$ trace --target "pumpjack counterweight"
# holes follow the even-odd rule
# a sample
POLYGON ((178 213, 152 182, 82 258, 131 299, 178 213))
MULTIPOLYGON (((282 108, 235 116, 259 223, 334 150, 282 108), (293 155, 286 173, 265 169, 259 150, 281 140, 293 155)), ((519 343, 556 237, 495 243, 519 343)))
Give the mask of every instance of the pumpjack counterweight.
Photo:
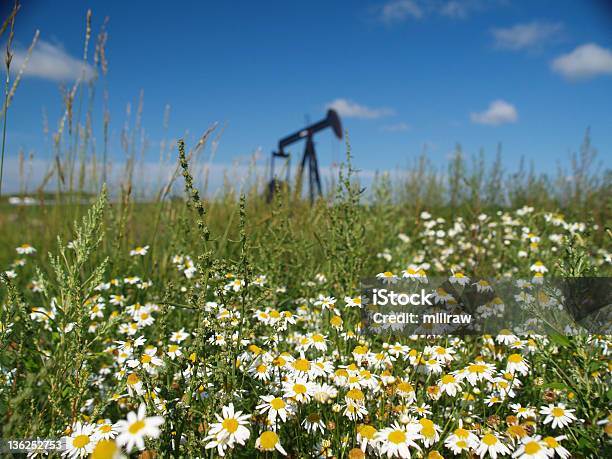
POLYGON ((329 127, 331 128, 338 139, 342 139, 342 130, 340 118, 334 109, 328 110, 326 118, 310 125, 296 132, 281 139, 278 143, 278 151, 272 152, 271 165, 271 179, 268 185, 268 200, 270 201, 276 188, 281 184, 274 175, 274 164, 275 158, 283 158, 287 160, 286 177, 287 184, 289 183, 290 173, 290 157, 289 153, 285 152, 285 147, 304 139, 306 140, 304 152, 297 171, 296 182, 301 192, 302 181, 305 168, 308 168, 308 174, 309 198, 312 203, 315 199, 315 195, 322 196, 322 191, 318 160, 316 155, 315 144, 313 138, 314 134, 329 127))

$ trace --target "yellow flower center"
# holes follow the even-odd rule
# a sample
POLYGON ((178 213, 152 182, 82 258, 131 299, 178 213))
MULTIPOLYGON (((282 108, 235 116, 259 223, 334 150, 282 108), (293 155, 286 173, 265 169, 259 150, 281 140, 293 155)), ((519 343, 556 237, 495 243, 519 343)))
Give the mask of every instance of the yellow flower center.
POLYGON ((469 433, 466 429, 460 428, 459 428, 454 431, 454 433, 455 435, 460 438, 468 438, 469 434, 469 433))
POLYGON ((441 379, 441 381, 443 384, 447 384, 455 382, 455 378, 453 375, 447 374, 448 375, 444 375, 441 379))
POLYGON ((508 432, 511 437, 522 438, 527 434, 525 428, 519 425, 513 425, 508 428, 508 432))
POLYGON ((97 444, 91 455, 91 459, 106 459, 114 457, 117 451, 117 447, 114 441, 110 440, 100 440, 97 444))
POLYGON ((366 354, 368 350, 367 347, 363 346, 356 346, 353 351, 354 353, 359 354, 366 354))
POLYGON ((556 407, 552 409, 551 414, 555 417, 560 417, 564 415, 565 413, 564 409, 557 407, 556 407))
POLYGON ((301 384, 294 384, 293 389, 293 391, 297 394, 305 394, 307 391, 307 389, 305 385, 301 384))
POLYGON ((489 446, 495 445, 498 441, 498 440, 494 435, 490 434, 487 434, 483 437, 482 442, 489 446))
POLYGON ((548 447, 553 449, 558 447, 559 445, 559 444, 555 438, 549 436, 544 438, 544 442, 546 443, 548 447))
POLYGON ((145 364, 150 363, 152 359, 151 355, 145 354, 141 357, 141 362, 145 364))
POLYGON ((421 432, 421 434, 426 437, 429 438, 435 437, 435 430, 434 423, 430 420, 425 418, 418 420, 422 427, 421 432))
POLYGON ((401 382, 403 383, 398 384, 397 389, 402 392, 413 392, 414 390, 413 386, 410 384, 406 382, 401 382))
POLYGON ((519 363, 523 361, 523 359, 521 355, 519 354, 512 354, 508 357, 508 361, 512 363, 519 363))
POLYGON ((127 378, 127 382, 129 385, 133 385, 137 384, 140 380, 138 376, 134 373, 130 373, 127 378))
POLYGON ((348 399, 349 398, 353 400, 364 400, 364 393, 359 389, 353 389, 349 391, 348 391, 346 395, 348 399))
POLYGON ((270 401, 270 404, 273 409, 278 411, 279 410, 285 408, 285 402, 280 398, 275 398, 270 401))
POLYGON ((398 444, 404 443, 406 440, 406 434, 404 431, 400 430, 395 430, 388 434, 388 439, 391 443, 398 444))
POLYGON ((468 371, 471 373, 481 373, 485 372, 487 367, 485 365, 479 364, 473 364, 468 367, 468 371))
POLYGON ((129 426, 128 430, 131 434, 135 435, 136 434, 145 427, 145 424, 144 420, 138 420, 129 426))
POLYGON ((227 431, 231 433, 235 433, 238 429, 239 425, 238 421, 234 418, 227 418, 229 419, 225 419, 222 423, 222 427, 227 431))
POLYGON ((293 362, 293 368, 298 371, 305 372, 307 372, 310 368, 310 362, 306 359, 298 359, 293 362))
POLYGON ((528 454, 532 455, 540 451, 543 448, 537 442, 533 441, 526 443, 525 446, 524 450, 526 454, 528 454))
POLYGON ((373 426, 369 425, 363 425, 359 430, 360 435, 365 438, 369 439, 373 439, 377 431, 376 430, 373 426))
POLYGON ((274 450, 276 445, 278 442, 278 438, 277 434, 271 431, 267 431, 262 433, 259 439, 260 441, 260 445, 263 450, 274 450))
POLYGON ((72 443, 75 448, 80 449, 85 447, 90 441, 90 439, 88 435, 79 435, 74 438, 72 443))

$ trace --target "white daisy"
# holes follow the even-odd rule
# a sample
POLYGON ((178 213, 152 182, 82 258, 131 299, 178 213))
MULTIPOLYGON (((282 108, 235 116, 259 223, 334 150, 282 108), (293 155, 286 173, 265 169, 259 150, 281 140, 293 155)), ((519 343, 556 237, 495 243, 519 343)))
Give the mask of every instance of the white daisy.
POLYGON ((378 443, 378 450, 381 455, 385 454, 390 458, 396 456, 402 458, 411 458, 410 447, 414 448, 420 451, 420 446, 414 441, 423 437, 418 433, 421 428, 420 424, 411 423, 404 426, 394 423, 393 425, 377 432, 375 438, 378 443))
POLYGON ((312 384, 306 380, 298 378, 293 381, 290 381, 283 383, 283 388, 285 398, 292 398, 301 403, 308 402, 312 395, 312 384))
POLYGON ((275 432, 271 431, 264 431, 258 438, 255 445, 258 450, 265 451, 277 451, 284 455, 288 455, 284 449, 280 443, 279 437, 275 432))
POLYGON ((99 421, 96 427, 97 434, 100 439, 107 440, 115 438, 118 433, 116 427, 109 419, 99 421))
POLYGON ((515 353, 508 356, 507 363, 506 371, 513 374, 516 373, 523 374, 521 375, 525 376, 529 373, 529 365, 526 359, 520 354, 515 353))
POLYGON ((393 272, 389 271, 384 271, 386 272, 379 273, 376 275, 377 279, 381 280, 383 283, 388 284, 393 284, 397 283, 398 279, 396 275, 393 272))
POLYGON ((133 248, 130 252, 130 256, 142 256, 146 255, 149 249, 149 245, 147 245, 143 247, 139 246, 134 249, 133 248))
POLYGON ((265 402, 260 404, 255 408, 262 414, 267 412, 269 421, 273 424, 275 424, 277 416, 284 422, 286 421, 288 416, 290 407, 282 398, 271 395, 259 397, 265 402))
POLYGON ((558 455, 563 459, 566 459, 572 456, 571 455, 570 452, 559 443, 562 440, 568 438, 564 435, 555 437, 550 436, 546 437, 543 440, 547 447, 554 451, 558 455))
POLYGON ((482 458, 488 453, 493 459, 496 459, 498 455, 506 455, 510 453, 510 449, 503 443, 501 441, 498 437, 491 433, 487 433, 480 440, 480 442, 476 449, 476 453, 482 458))
POLYGON ((233 448, 235 443, 243 445, 250 436, 250 432, 247 427, 250 416, 242 413, 242 411, 235 411, 232 403, 222 408, 222 415, 215 413, 215 416, 218 422, 210 424, 210 429, 204 441, 211 441, 205 445, 205 449, 216 448, 220 456, 224 456, 226 448, 233 448))
POLYGON ((576 410, 572 409, 567 409, 564 404, 561 403, 556 406, 552 404, 546 407, 542 407, 540 410, 540 414, 547 415, 543 422, 547 424, 552 422, 552 428, 554 429, 559 427, 560 428, 564 427, 570 424, 577 419, 573 413, 576 410))
POLYGON ((157 438, 161 433, 159 426, 164 423, 164 418, 160 416, 146 417, 146 408, 144 403, 139 406, 138 413, 133 412, 129 412, 127 416, 127 420, 121 420, 116 423, 116 428, 119 434, 116 439, 118 445, 124 446, 129 454, 135 446, 139 450, 145 449, 145 438, 157 438))
POLYGON ((95 424, 82 424, 78 422, 73 426, 71 435, 65 438, 66 449, 61 455, 71 458, 78 458, 90 455, 99 439, 95 424))
POLYGON ((461 384, 457 380, 454 375, 450 374, 446 374, 437 382, 441 392, 453 397, 457 394, 457 392, 461 390, 461 384))
POLYGON ((36 252, 36 249, 29 244, 26 243, 16 248, 16 250, 18 254, 31 254, 36 252))
POLYGON ((524 437, 516 450, 513 454, 513 458, 526 459, 546 459, 551 456, 551 452, 546 442, 542 441, 541 436, 532 437, 524 437))

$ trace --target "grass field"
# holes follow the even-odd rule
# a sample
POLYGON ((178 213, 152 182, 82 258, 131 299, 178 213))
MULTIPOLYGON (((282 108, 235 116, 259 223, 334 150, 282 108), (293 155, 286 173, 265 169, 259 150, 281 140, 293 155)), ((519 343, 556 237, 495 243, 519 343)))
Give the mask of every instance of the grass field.
MULTIPOLYGON (((263 177, 241 191, 230 186, 214 196, 191 175, 211 133, 186 152, 183 142, 167 147, 177 174, 150 196, 137 194, 138 145, 127 145, 124 178, 107 189, 102 183, 107 163, 89 152, 86 123, 67 108, 65 122, 55 136, 54 158, 43 183, 30 185, 33 206, 10 205, 5 195, 0 202, 0 436, 4 439, 65 438, 69 457, 273 457, 455 457, 609 457, 612 452, 611 336, 573 335, 407 336, 390 341, 361 331, 361 279, 377 277, 507 278, 526 281, 521 288, 528 293, 541 277, 605 277, 611 275, 611 172, 598 170, 588 134, 580 151, 556 176, 538 175, 523 167, 505 174, 498 162, 487 164, 481 156, 468 161, 458 152, 443 172, 430 167, 424 156, 396 178, 381 173, 364 191, 349 154, 325 197, 311 205, 295 193, 278 193, 269 205, 261 194, 263 177)), ((85 106, 92 92, 82 83, 71 94, 85 106)), ((125 137, 136 142, 138 131, 125 137)))

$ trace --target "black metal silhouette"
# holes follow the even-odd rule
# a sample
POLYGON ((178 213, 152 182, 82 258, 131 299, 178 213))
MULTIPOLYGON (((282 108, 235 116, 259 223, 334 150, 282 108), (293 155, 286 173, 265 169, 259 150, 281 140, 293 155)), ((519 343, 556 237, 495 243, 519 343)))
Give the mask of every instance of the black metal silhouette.
POLYGON ((290 155, 284 151, 285 147, 306 138, 304 154, 300 163, 297 175, 297 185, 300 192, 304 170, 306 166, 308 167, 309 181, 309 193, 310 201, 313 202, 315 198, 315 193, 321 196, 322 192, 319 168, 313 138, 314 134, 330 126, 338 139, 342 139, 342 130, 340 118, 334 109, 328 110, 326 118, 310 125, 303 129, 281 139, 278 144, 278 151, 272 152, 271 165, 271 179, 268 185, 268 200, 270 201, 274 192, 281 182, 275 178, 274 171, 274 162, 276 157, 287 159, 286 183, 289 184, 290 159, 290 155))

